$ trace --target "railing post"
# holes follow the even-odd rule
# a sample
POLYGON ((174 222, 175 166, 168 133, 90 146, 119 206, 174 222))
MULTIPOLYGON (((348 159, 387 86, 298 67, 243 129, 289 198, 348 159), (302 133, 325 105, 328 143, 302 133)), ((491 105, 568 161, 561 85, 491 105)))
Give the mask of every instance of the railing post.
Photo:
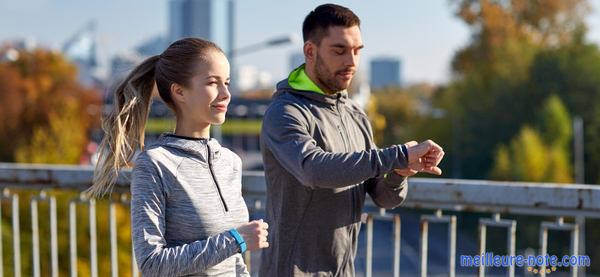
POLYGON ((77 254, 77 242, 76 233, 77 235, 76 227, 77 229, 76 220, 76 206, 77 200, 75 199, 69 201, 69 224, 70 258, 70 276, 75 277, 78 275, 77 270, 77 265, 78 261, 77 254))
POLYGON ((58 226, 57 217, 57 213, 56 198, 52 196, 49 199, 50 217, 51 247, 51 272, 53 277, 58 277, 59 273, 58 254, 58 234, 57 230, 58 226))
POLYGON ((393 216, 394 226, 394 277, 400 277, 400 269, 401 247, 401 220, 400 215, 397 214, 393 216))
POLYGON ((366 246, 366 277, 372 277, 372 270, 373 248, 373 216, 369 214, 367 214, 366 220, 367 228, 366 241, 367 239, 366 246))
POLYGON ((428 221, 427 221, 422 218, 421 217, 420 224, 421 239, 420 256, 420 276, 423 277, 427 277, 427 270, 428 242, 428 221))
POLYGON ((58 241, 56 215, 56 200, 54 196, 47 196, 46 191, 42 190, 38 196, 32 197, 30 201, 32 232, 32 239, 33 271, 33 275, 36 276, 45 275, 41 273, 40 266, 41 262, 40 251, 41 246, 39 238, 40 234, 39 227, 38 203, 43 202, 48 203, 49 210, 50 246, 50 260, 51 276, 56 277, 58 276, 58 246, 57 239, 58 241))
MULTIPOLYGON (((4 276, 4 264, 3 245, 2 239, 3 237, 2 228, 0 228, 0 276, 4 276)), ((0 195, 0 226, 3 226, 2 213, 2 201, 6 199, 2 196, 4 195, 0 195)))
POLYGON ((32 233, 32 245, 33 267, 33 277, 40 277, 40 256, 39 233, 38 210, 37 204, 37 200, 35 196, 30 202, 31 213, 32 233))
MULTIPOLYGON (((12 227, 13 249, 13 261, 14 277, 21 277, 21 266, 20 235, 20 226, 19 203, 19 198, 17 194, 14 194, 7 189, 4 189, 1 199, 11 202, 12 227)), ((4 262, 1 259, 0 262, 4 262)))
POLYGON ((116 211, 116 207, 117 203, 111 199, 109 206, 109 229, 111 258, 111 277, 118 277, 118 247, 116 219, 117 215, 116 211))
POLYGON ((77 204, 86 204, 88 205, 90 246, 90 273, 92 277, 98 277, 97 256, 97 240, 96 219, 95 200, 87 198, 82 192, 79 197, 80 198, 69 200, 69 213, 70 223, 69 227, 70 231, 70 242, 71 276, 73 277, 77 276, 77 265, 78 261, 77 252, 77 241, 76 210, 77 204))
MULTIPOLYGON (((570 254, 574 256, 578 255, 579 245, 579 226, 576 224, 572 224, 564 223, 564 218, 559 216, 555 222, 542 222, 540 230, 540 255, 545 256, 547 255, 548 233, 549 230, 564 231, 571 231, 570 250, 570 254)), ((555 268, 549 269, 546 268, 545 264, 539 269, 540 276, 546 276, 546 275, 550 269, 550 272, 555 268)), ((575 266, 571 268, 571 277, 577 277, 579 268, 575 266)))
MULTIPOLYGON (((130 255, 131 259, 131 273, 132 277, 137 277, 139 276, 139 272, 135 256, 134 246, 133 239, 131 241, 131 251, 130 255)), ((126 206, 129 207, 129 211, 131 208, 131 200, 129 199, 128 198, 126 194, 122 194, 120 198, 121 199, 121 203, 126 206)), ((131 220, 131 217, 128 218, 131 220)), ((131 226, 131 221, 130 224, 131 226)))
MULTIPOLYGON (((496 227, 500 227, 507 228, 507 249, 508 253, 511 257, 515 257, 516 239, 516 220, 502 220, 499 213, 494 213, 491 219, 479 218, 479 236, 480 254, 485 256, 486 248, 486 232, 487 226, 496 227)), ((515 265, 512 263, 508 270, 507 275, 510 277, 515 277, 515 265)), ((482 260, 482 263, 479 268, 479 276, 481 277, 485 276, 485 266, 482 260)))
POLYGON ((437 223, 447 223, 448 225, 448 276, 453 277, 455 276, 455 271, 456 239, 456 216, 442 216, 442 210, 438 209, 434 215, 421 215, 421 248, 420 252, 421 260, 421 277, 427 277, 427 267, 428 235, 428 222, 437 223))
MULTIPOLYGON (((586 218, 583 216, 576 216, 575 218, 575 222, 579 227, 579 254, 582 255, 586 255, 586 246, 585 248, 586 240, 585 232, 586 228, 586 218)), ((585 277, 586 275, 586 268, 584 267, 578 267, 579 272, 578 273, 580 277, 585 277)))

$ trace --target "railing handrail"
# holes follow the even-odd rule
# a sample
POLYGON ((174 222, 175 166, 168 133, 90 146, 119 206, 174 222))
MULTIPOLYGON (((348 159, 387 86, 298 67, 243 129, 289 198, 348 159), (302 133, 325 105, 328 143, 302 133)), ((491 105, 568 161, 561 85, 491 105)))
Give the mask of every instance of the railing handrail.
MULTIPOLYGON (((544 215, 600 217, 600 186, 593 185, 495 181, 481 180, 418 178, 410 178, 408 197, 403 206, 417 208, 483 212, 518 213, 544 215)), ((94 167, 90 166, 0 163, 0 187, 31 187, 72 189, 83 190, 91 185, 94 167)), ((244 195, 259 197, 265 195, 265 186, 264 173, 259 171, 244 171, 243 176, 243 185, 244 195)), ((128 190, 131 170, 123 170, 117 181, 116 188, 124 191, 128 190)))

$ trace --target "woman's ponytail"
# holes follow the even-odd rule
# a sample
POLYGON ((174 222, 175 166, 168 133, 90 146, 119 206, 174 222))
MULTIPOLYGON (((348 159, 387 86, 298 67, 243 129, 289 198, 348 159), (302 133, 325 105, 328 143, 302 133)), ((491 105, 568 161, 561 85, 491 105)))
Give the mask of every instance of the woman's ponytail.
POLYGON ((150 108, 150 103, 155 87, 155 70, 161 56, 157 55, 147 59, 133 70, 127 77, 116 89, 114 100, 114 109, 108 116, 103 119, 102 125, 105 135, 100 145, 98 159, 94 176, 93 185, 87 191, 92 197, 100 197, 111 191, 121 168, 128 166, 136 151, 144 148, 144 131, 150 108))

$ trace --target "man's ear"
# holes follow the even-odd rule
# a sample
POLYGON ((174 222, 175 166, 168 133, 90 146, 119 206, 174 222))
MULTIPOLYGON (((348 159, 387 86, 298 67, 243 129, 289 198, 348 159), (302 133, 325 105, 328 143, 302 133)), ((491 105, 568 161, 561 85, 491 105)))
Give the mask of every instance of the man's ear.
POLYGON ((314 62, 316 54, 316 45, 312 42, 309 40, 304 43, 303 50, 306 62, 314 62))
POLYGON ((176 83, 172 83, 170 89, 171 96, 173 101, 176 102, 185 102, 185 92, 184 94, 185 89, 180 85, 176 83))

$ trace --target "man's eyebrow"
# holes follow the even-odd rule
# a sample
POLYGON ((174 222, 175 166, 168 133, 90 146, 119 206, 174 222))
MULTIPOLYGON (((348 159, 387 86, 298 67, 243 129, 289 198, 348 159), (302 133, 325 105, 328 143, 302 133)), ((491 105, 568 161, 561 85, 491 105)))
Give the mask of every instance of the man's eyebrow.
MULTIPOLYGON (((347 46, 343 44, 334 44, 332 45, 331 46, 331 47, 338 48, 347 48, 347 46)), ((360 45, 360 46, 354 48, 357 49, 363 49, 364 47, 364 45, 360 45)))

